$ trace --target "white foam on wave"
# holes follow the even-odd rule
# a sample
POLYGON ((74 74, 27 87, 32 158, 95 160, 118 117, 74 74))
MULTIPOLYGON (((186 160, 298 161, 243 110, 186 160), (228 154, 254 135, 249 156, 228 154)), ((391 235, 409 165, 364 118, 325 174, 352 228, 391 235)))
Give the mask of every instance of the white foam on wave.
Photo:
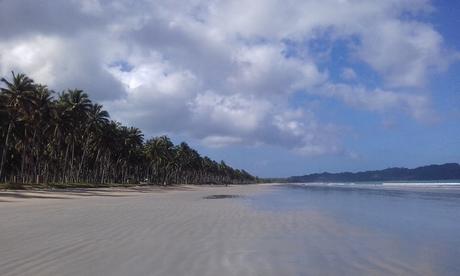
POLYGON ((460 182, 383 182, 382 185, 385 186, 409 186, 414 187, 412 186, 429 187, 434 187, 453 186, 460 186, 460 182))
POLYGON ((330 182, 322 182, 300 183, 295 183, 296 185, 305 186, 333 186, 331 187, 338 186, 369 186, 376 187, 380 186, 401 187, 460 187, 460 181, 450 182, 445 182, 439 181, 437 182, 356 182, 336 182, 338 183, 330 182))

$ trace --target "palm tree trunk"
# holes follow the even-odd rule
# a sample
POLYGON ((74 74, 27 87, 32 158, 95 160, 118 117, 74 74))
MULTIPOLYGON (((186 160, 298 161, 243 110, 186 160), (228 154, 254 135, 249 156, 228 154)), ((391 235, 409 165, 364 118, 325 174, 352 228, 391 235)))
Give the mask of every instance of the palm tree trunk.
POLYGON ((26 178, 24 174, 25 162, 26 157, 27 143, 27 128, 28 127, 24 126, 24 135, 23 148, 21 160, 21 175, 22 183, 24 183, 26 182, 26 178))
POLYGON ((89 135, 88 135, 84 145, 83 151, 80 163, 78 169, 76 178, 78 183, 80 179, 80 175, 82 167, 84 162, 85 156, 87 152, 87 149, 89 145, 89 139, 90 141, 89 135))
POLYGON ((64 167, 62 171, 63 173, 63 179, 66 184, 68 182, 67 171, 68 155, 70 144, 69 142, 66 146, 65 156, 64 163, 64 167))
POLYGON ((0 180, 1 182, 3 177, 3 173, 4 163, 6 158, 8 146, 9 139, 12 128, 13 123, 10 120, 8 127, 7 134, 6 136, 4 145, 1 159, 0 168, 0 180))

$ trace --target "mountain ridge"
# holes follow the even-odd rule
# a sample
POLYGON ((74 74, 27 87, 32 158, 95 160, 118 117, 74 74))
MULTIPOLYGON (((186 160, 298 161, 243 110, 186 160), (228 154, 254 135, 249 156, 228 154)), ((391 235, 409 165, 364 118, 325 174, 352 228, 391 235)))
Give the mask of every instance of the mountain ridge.
POLYGON ((379 170, 375 170, 356 172, 347 172, 331 173, 327 172, 310 174, 299 176, 292 176, 287 178, 288 182, 353 182, 380 181, 420 181, 443 180, 456 180, 460 179, 460 164, 456 163, 446 163, 444 164, 435 164, 418 167, 412 169, 401 167, 395 167, 379 170))

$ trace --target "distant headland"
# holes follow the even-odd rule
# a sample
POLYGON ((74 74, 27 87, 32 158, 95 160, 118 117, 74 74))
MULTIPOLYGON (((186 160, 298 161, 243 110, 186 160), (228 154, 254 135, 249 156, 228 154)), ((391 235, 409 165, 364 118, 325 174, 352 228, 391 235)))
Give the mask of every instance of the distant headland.
POLYGON ((381 170, 367 171, 352 173, 354 172, 329 173, 327 172, 310 174, 301 176, 294 176, 286 178, 288 182, 360 182, 383 181, 422 181, 445 180, 460 180, 460 165, 457 163, 447 163, 440 165, 431 165, 419 167, 413 169, 403 168, 389 168, 381 170))

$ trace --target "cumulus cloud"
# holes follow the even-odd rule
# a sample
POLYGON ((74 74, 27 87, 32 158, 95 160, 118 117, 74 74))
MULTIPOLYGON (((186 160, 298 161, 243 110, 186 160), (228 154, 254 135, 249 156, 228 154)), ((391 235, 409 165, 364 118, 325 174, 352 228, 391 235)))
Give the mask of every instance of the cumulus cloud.
POLYGON ((396 92, 389 90, 376 89, 370 90, 362 86, 355 86, 344 84, 328 84, 322 87, 321 93, 326 96, 338 99, 351 106, 362 109, 383 113, 387 112, 402 111, 412 116, 414 119, 425 122, 433 122, 437 120, 436 112, 432 109, 430 99, 427 95, 404 92, 396 92))
POLYGON ((319 123, 311 112, 306 112, 297 108, 296 110, 288 110, 274 116, 273 123, 281 133, 280 138, 286 145, 293 145, 294 152, 309 156, 316 156, 330 154, 340 154, 344 153, 344 150, 338 141, 338 136, 339 130, 336 126, 319 123))
POLYGON ((418 15, 432 12, 431 2, 427 0, 392 0, 384 1, 350 0, 303 1, 299 0, 173 1, 81 0, 61 1, 3 0, 0 12, 0 74, 5 75, 11 70, 22 71, 58 90, 76 87, 85 89, 97 100, 103 102, 114 118, 140 127, 149 134, 165 133, 187 135, 201 140, 204 145, 215 147, 239 144, 259 145, 263 144, 278 145, 307 155, 340 154, 345 151, 340 145, 339 128, 332 122, 324 122, 308 109, 291 105, 292 96, 300 91, 340 100, 352 107, 382 114, 392 110, 405 113, 419 121, 424 121, 433 116, 429 95, 425 93, 406 92, 424 86, 432 73, 445 70, 457 54, 445 46, 442 36, 430 24, 418 19, 418 15), (379 87, 366 88, 350 63, 341 73, 341 79, 333 79, 329 72, 333 64, 320 60, 310 46, 313 42, 333 44, 340 42, 345 44, 344 49, 355 62, 363 62, 383 80, 379 87))
POLYGON ((398 20, 386 20, 378 25, 366 30, 367 34, 363 36, 362 45, 358 48, 361 50, 356 54, 373 67, 386 78, 388 86, 397 87, 419 87, 425 85, 428 76, 430 72, 435 72, 444 70, 454 55, 442 47, 443 40, 440 34, 438 33, 429 25, 417 22, 406 22, 398 20))
POLYGON ((5 77, 12 70, 19 72, 25 72, 30 75, 39 82, 44 82, 54 89, 60 91, 69 88, 82 88, 89 92, 95 100, 113 99, 121 97, 124 93, 122 86, 106 69, 104 48, 105 42, 100 40, 92 35, 69 39, 65 39, 58 36, 47 36, 38 34, 29 36, 25 38, 12 39, 6 41, 0 40, 0 74, 5 77))
POLYGON ((236 94, 228 96, 223 96, 213 92, 209 92, 198 95, 191 104, 191 111, 193 115, 192 119, 198 122, 207 121, 207 128, 212 128, 216 132, 241 133, 251 132, 258 128, 267 112, 271 104, 263 100, 258 100, 253 96, 245 97, 240 94, 236 94))
POLYGON ((277 95, 289 93, 296 90, 313 87, 323 82, 327 79, 327 75, 319 70, 315 64, 311 61, 304 61, 292 58, 286 58, 283 54, 284 49, 282 45, 258 45, 237 49, 233 56, 233 60, 237 66, 235 72, 228 77, 228 84, 236 91, 247 91, 253 93, 265 95, 273 93, 277 95))
POLYGON ((181 70, 163 58, 157 53, 151 53, 147 56, 133 56, 127 60, 137 65, 129 70, 123 67, 129 67, 129 63, 111 66, 108 70, 113 77, 118 81, 123 84, 126 96, 120 99, 114 100, 107 100, 103 103, 111 112, 112 116, 127 123, 135 125, 147 131, 152 132, 152 130, 160 132, 177 132, 178 130, 187 128, 189 121, 188 102, 192 100, 200 89, 199 81, 193 73, 187 70, 181 70))

